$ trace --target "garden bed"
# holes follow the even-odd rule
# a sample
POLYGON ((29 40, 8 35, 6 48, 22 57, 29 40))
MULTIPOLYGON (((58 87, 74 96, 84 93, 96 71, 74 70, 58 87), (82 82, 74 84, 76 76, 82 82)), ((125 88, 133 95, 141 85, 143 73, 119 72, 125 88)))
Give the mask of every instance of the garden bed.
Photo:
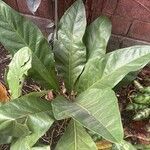
MULTIPOLYGON (((143 145, 150 145, 150 133, 148 129, 149 126, 150 128, 150 124, 149 119, 140 121, 133 121, 132 119, 135 112, 133 111, 126 111, 126 108, 128 104, 129 103, 133 100, 130 97, 132 93, 138 91, 132 83, 128 85, 121 88, 118 92, 118 96, 120 108, 122 116, 122 120, 124 127, 125 139, 130 141, 132 144, 143 145)), ((150 86, 150 67, 147 66, 142 70, 141 71, 138 75, 137 79, 136 80, 141 83, 144 87, 150 86)))
MULTIPOLYGON (((123 86, 117 90, 117 94, 119 102, 120 110, 122 117, 123 126, 124 126, 125 139, 135 145, 150 145, 150 133, 147 129, 149 126, 150 128, 150 123, 148 119, 143 121, 134 121, 132 120, 133 114, 134 113, 130 111, 126 111, 126 109, 125 109, 128 103, 131 101, 130 96, 132 93, 132 92, 136 91, 136 90, 135 86, 131 83, 131 84, 124 86, 123 86)), ((51 146, 53 150, 58 141, 63 134, 68 124, 69 120, 63 120, 61 121, 55 122, 51 128, 49 130, 40 140, 42 143, 51 145, 51 146)), ((10 56, 1 44, 0 47, 0 80, 3 84, 4 82, 4 76, 5 70, 7 66, 10 61, 10 56)), ((144 86, 150 86, 150 67, 146 66, 138 75, 137 80, 144 86)), ((38 90, 37 85, 33 82, 31 83, 30 81, 30 84, 27 82, 24 87, 24 92, 28 93, 28 92, 32 91, 36 91, 38 90)), ((1 145, 0 148, 0 150, 5 150, 9 149, 9 145, 1 145)))

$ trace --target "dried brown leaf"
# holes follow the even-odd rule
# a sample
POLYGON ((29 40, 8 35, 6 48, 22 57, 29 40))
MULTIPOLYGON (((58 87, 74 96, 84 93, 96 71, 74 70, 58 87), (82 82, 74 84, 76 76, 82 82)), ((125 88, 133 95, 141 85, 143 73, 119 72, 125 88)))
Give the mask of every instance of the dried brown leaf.
POLYGON ((112 143, 109 142, 105 140, 103 140, 96 142, 96 143, 98 150, 111 150, 112 147, 112 143))
POLYGON ((0 82, 0 102, 4 103, 9 101, 9 98, 8 93, 4 85, 0 82))

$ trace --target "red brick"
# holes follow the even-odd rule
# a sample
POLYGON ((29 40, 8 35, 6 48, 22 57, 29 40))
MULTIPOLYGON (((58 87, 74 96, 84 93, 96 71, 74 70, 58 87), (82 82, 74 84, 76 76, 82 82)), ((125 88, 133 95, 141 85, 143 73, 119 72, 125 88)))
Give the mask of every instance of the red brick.
POLYGON ((120 36, 112 34, 112 35, 109 41, 107 48, 107 52, 108 52, 122 48, 128 47, 136 45, 150 45, 150 43, 134 39, 122 36, 120 36))
POLYGON ((92 16, 92 15, 91 11, 92 7, 91 8, 93 0, 87 0, 85 3, 86 10, 86 14, 88 22, 89 24, 92 16))
POLYGON ((59 7, 58 12, 59 18, 61 18, 66 10, 68 9, 75 0, 58 0, 58 9, 59 7))
POLYGON ((115 14, 122 16, 131 20, 136 19, 144 21, 150 21, 150 10, 146 8, 148 7, 146 5, 150 4, 150 1, 146 3, 146 0, 120 0, 118 4, 118 6, 115 12, 115 14))
POLYGON ((60 0, 58 4, 58 9, 59 7, 58 13, 60 19, 62 17, 65 10, 64 2, 61 0, 60 0))
POLYGON ((122 44, 120 44, 122 40, 123 39, 119 37, 121 36, 112 35, 108 43, 107 48, 107 52, 110 52, 120 48, 120 45, 122 44))
MULTIPOLYGON (((51 18, 52 20, 53 14, 53 6, 52 1, 46 0, 42 0, 42 1, 37 11, 37 13, 36 11, 34 15, 37 16, 39 16, 45 18, 51 18)), ((19 10, 21 13, 28 14, 32 15, 32 14, 29 10, 28 8, 25 0, 17 0, 18 4, 19 10)))
POLYGON ((28 8, 25 0, 17 0, 19 11, 22 13, 28 14, 32 14, 29 10, 28 8))
POLYGON ((93 0, 92 6, 90 7, 92 7, 91 11, 92 15, 91 21, 95 20, 96 18, 102 15, 102 11, 103 5, 104 0, 93 0))
POLYGON ((137 21, 134 21, 129 31, 128 36, 132 38, 138 39, 146 41, 149 41, 150 43, 150 23, 143 22, 139 21, 135 20, 137 21))
MULTIPOLYGON (((96 18, 101 15, 102 5, 103 7, 103 1, 105 0, 86 0, 85 4, 87 16, 88 21, 90 22, 96 18)), ((71 5, 75 0, 59 0, 58 2, 59 14, 59 18, 61 18, 61 17, 64 13, 71 5)))
POLYGON ((122 39, 121 48, 130 47, 128 46, 142 45, 150 45, 150 43, 138 40, 133 39, 131 38, 123 37, 122 39))
POLYGON ((106 0, 104 3, 104 4, 102 12, 105 13, 112 15, 113 15, 115 10, 117 6, 118 0, 106 0))
POLYGON ((89 24, 91 22, 101 15, 102 13, 103 4, 104 0, 86 0, 85 7, 86 5, 86 10, 88 22, 89 24))
POLYGON ((38 16, 46 18, 53 18, 53 2, 49 0, 42 0, 42 1, 38 9, 38 16))
POLYGON ((145 10, 146 8, 149 12, 150 6, 150 1, 148 0, 133 0, 137 2, 136 3, 140 4, 141 6, 145 7, 145 10))
POLYGON ((128 31, 131 24, 131 21, 130 20, 120 16, 114 16, 111 18, 112 22, 112 31, 114 34, 121 35, 126 35, 128 31))
POLYGON ((18 10, 18 8, 16 0, 4 0, 7 4, 11 6, 13 9, 18 10))

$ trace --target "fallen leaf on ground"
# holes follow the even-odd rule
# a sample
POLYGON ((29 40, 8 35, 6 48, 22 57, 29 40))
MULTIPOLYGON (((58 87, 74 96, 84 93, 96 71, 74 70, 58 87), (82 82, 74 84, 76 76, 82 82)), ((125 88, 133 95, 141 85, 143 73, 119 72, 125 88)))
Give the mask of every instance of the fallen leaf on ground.
POLYGON ((96 143, 98 150, 111 150, 112 146, 112 143, 109 142, 104 140, 103 140, 96 142, 96 143))
POLYGON ((49 91, 45 98, 49 101, 53 100, 54 98, 53 92, 51 91, 49 91))
POLYGON ((4 85, 0 82, 0 102, 4 103, 10 100, 9 99, 8 93, 4 85))

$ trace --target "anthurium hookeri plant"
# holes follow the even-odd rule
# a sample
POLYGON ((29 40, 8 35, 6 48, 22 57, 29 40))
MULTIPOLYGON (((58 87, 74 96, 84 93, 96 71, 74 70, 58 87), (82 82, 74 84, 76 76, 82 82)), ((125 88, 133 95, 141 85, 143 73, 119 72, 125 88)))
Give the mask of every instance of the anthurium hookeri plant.
POLYGON ((135 80, 134 83, 135 86, 138 91, 130 96, 131 97, 133 102, 128 104, 126 108, 126 110, 131 111, 135 111, 135 114, 133 118, 136 121, 142 120, 144 119, 148 119, 150 116, 150 86, 147 87, 143 87, 139 82, 135 80))
POLYGON ((127 149, 125 148, 134 149, 132 146, 123 140, 123 130, 116 96, 112 89, 115 86, 131 71, 136 71, 146 65, 150 60, 150 46, 136 46, 120 49, 106 54, 106 49, 109 38, 111 34, 111 23, 108 18, 103 16, 98 18, 87 27, 85 9, 82 0, 77 0, 65 13, 59 22, 58 31, 58 38, 54 43, 53 50, 43 36, 40 30, 33 24, 0 0, 0 41, 6 48, 12 54, 13 58, 10 64, 7 76, 7 80, 11 94, 11 100, 7 103, 0 106, 0 138, 0 143, 11 143, 10 150, 48 149, 48 146, 39 146, 37 141, 51 126, 54 121, 68 118, 70 121, 64 134, 58 143, 55 149, 58 150, 96 150, 97 148, 91 137, 88 133, 88 130, 101 136, 105 139, 115 144, 113 149, 127 149), (48 92, 32 93, 22 96, 21 89, 26 76, 32 78, 49 90, 53 91, 55 97, 50 101, 43 100, 43 96, 48 92), (64 85, 62 90, 62 85, 64 85))

